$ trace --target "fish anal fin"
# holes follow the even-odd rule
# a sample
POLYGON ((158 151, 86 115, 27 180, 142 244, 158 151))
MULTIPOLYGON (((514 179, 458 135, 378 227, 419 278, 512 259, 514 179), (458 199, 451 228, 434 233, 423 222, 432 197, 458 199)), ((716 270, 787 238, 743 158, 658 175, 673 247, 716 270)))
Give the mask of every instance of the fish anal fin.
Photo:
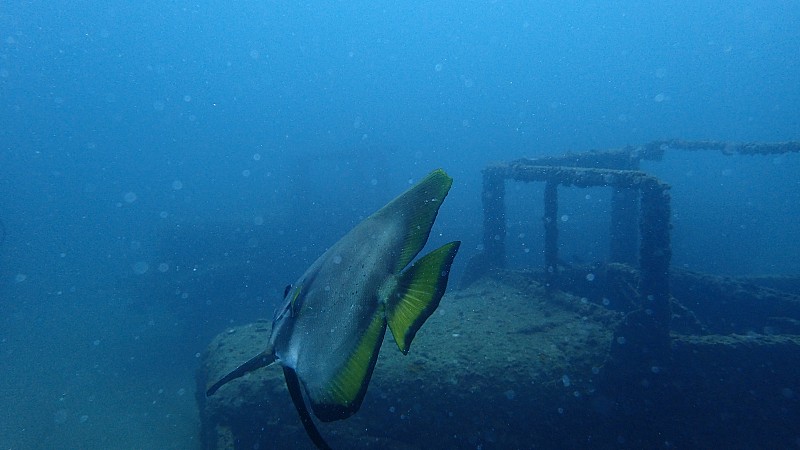
POLYGON ((394 291, 386 301, 386 314, 388 325, 400 350, 407 355, 414 336, 430 315, 435 311, 446 289, 451 265, 460 246, 460 241, 453 241, 439 248, 426 255, 401 274, 394 291))
POLYGON ((299 381, 296 372, 291 368, 283 366, 284 375, 287 384, 287 388, 306 432, 309 437, 318 449, 325 450, 330 450, 330 446, 325 441, 316 427, 309 413, 302 395, 299 381))
POLYGON ((359 340, 356 346, 342 366, 328 382, 318 387, 303 380, 306 386, 312 408, 315 414, 321 421, 326 422, 344 419, 352 415, 360 408, 376 363, 379 350, 382 343, 386 328, 383 311, 379 311, 372 319, 359 340))

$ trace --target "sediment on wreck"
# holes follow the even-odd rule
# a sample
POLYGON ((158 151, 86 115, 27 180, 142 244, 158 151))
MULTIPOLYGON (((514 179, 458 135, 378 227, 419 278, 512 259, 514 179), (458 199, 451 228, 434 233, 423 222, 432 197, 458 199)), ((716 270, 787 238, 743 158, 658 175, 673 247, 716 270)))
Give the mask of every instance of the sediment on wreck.
MULTIPOLYGON (((334 448, 425 449, 432 443, 453 448, 574 448, 591 444, 598 448, 617 448, 620 439, 633 446, 654 447, 667 441, 680 448, 713 441, 725 446, 770 444, 774 449, 794 441, 791 409, 797 409, 795 369, 800 363, 800 335, 752 334, 746 330, 764 331, 758 322, 767 315, 776 333, 780 324, 800 319, 799 297, 774 286, 797 286, 798 279, 782 279, 765 288, 752 280, 705 276, 687 271, 671 271, 673 324, 669 364, 650 364, 645 372, 619 363, 612 355, 627 314, 639 308, 635 291, 640 275, 636 269, 620 263, 563 269, 561 279, 573 288, 573 294, 545 288, 548 277, 543 270, 498 270, 473 282, 468 289, 450 291, 417 336, 409 354, 403 357, 387 335, 362 409, 349 419, 319 426, 334 448), (748 417, 748 426, 720 430, 720 417, 748 417), (721 302, 739 305, 728 315, 706 313, 721 302), (741 315, 754 317, 736 330, 718 328, 741 315), (746 308, 766 311, 760 317, 746 308), (745 334, 724 334, 727 330, 745 334)), ((312 448, 292 405, 279 367, 273 365, 227 384, 212 397, 199 396, 205 449, 260 448, 312 448)), ((198 375, 198 391, 265 347, 271 325, 265 321, 227 329, 210 344, 198 375)))
MULTIPOLYGON (((472 448, 483 443, 509 448, 526 448, 529 443, 540 442, 546 446, 554 427, 566 430, 590 419, 582 405, 595 399, 596 383, 610 351, 614 328, 622 314, 565 293, 546 294, 544 287, 530 276, 508 272, 500 276, 484 278, 465 290, 446 293, 438 309, 417 335, 408 356, 403 356, 387 335, 361 411, 347 420, 320 425, 320 430, 334 448, 430 448, 431 441, 453 448, 472 448)), ((200 400, 204 445, 205 449, 259 448, 312 448, 284 386, 281 370, 275 365, 224 385, 215 395, 200 400)), ((262 349, 268 339, 267 324, 258 323, 227 330, 215 338, 204 357, 198 378, 202 392, 209 381, 217 379, 262 349)))

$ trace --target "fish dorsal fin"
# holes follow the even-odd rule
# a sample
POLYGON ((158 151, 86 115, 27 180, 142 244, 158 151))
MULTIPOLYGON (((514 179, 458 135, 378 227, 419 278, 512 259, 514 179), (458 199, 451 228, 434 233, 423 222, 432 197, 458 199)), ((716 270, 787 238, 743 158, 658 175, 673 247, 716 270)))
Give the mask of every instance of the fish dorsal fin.
POLYGON ((359 339, 354 349, 330 379, 324 380, 315 380, 311 376, 305 377, 299 372, 300 378, 304 383, 314 413, 321 421, 326 422, 347 418, 356 412, 360 408, 376 363, 380 347, 382 343, 386 328, 383 309, 381 307, 373 317, 359 339))
POLYGON ((428 175, 414 186, 382 208, 376 215, 383 214, 398 214, 403 216, 406 232, 395 269, 396 273, 408 265, 422 249, 426 242, 440 206, 448 193, 453 181, 442 169, 437 169, 428 175))
POLYGON ((437 307, 446 289, 451 265, 460 246, 460 241, 454 241, 443 246, 426 255, 401 274, 394 290, 386 301, 386 316, 389 327, 400 350, 406 355, 416 333, 437 307))

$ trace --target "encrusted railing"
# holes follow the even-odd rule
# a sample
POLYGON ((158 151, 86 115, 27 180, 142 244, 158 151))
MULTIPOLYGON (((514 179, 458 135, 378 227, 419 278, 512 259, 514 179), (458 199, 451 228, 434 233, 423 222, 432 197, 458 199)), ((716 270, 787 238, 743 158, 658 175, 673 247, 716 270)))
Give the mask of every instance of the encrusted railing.
POLYGON ((545 242, 544 249, 545 271, 553 282, 557 281, 559 268, 558 245, 558 186, 597 187, 612 187, 610 261, 638 265, 640 272, 639 291, 641 314, 636 315, 638 322, 631 325, 649 332, 640 334, 640 347, 646 347, 648 352, 668 351, 670 308, 669 268, 671 256, 670 233, 670 186, 657 178, 638 170, 642 160, 660 160, 667 150, 714 150, 729 154, 765 155, 800 152, 800 142, 768 143, 733 143, 706 141, 665 140, 652 142, 642 146, 602 151, 594 151, 492 164, 483 170, 484 246, 482 265, 487 268, 504 266, 506 229, 505 214, 505 181, 544 182, 544 218, 545 242))

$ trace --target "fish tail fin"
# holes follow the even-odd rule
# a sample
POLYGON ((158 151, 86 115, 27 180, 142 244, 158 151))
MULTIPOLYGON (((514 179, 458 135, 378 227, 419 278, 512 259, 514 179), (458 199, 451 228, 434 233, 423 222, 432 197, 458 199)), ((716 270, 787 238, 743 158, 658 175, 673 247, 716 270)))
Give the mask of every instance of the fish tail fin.
POLYGON ((207 389, 206 396, 211 396, 223 385, 235 379, 243 376, 248 373, 271 364, 276 360, 272 349, 268 349, 252 358, 235 369, 226 375, 207 389))
POLYGON ((298 377, 295 371, 291 368, 284 366, 283 369, 288 390, 306 432, 309 437, 316 447, 321 450, 331 450, 331 448, 325 441, 316 427, 306 405, 302 394, 301 387, 298 377))
POLYGON ((414 336, 430 315, 435 311, 446 289, 451 265, 460 246, 459 240, 444 245, 423 257, 400 275, 396 288, 387 300, 386 309, 387 321, 398 347, 403 353, 407 354, 414 336))

